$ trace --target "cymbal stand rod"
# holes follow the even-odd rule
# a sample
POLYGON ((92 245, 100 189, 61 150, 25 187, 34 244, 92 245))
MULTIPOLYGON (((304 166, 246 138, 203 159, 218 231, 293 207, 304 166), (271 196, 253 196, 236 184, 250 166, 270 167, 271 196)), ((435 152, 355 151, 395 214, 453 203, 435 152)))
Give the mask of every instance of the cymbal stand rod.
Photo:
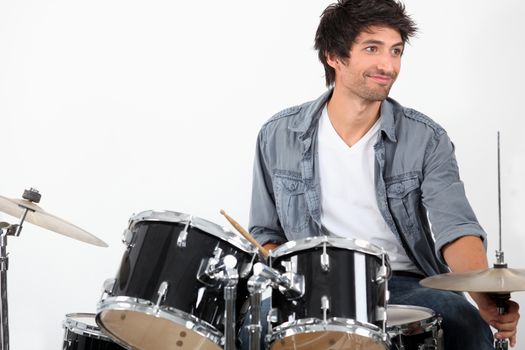
POLYGON ((0 316, 0 350, 9 350, 9 337, 8 314, 7 284, 8 257, 7 248, 7 238, 9 229, 4 230, 0 228, 0 287, 1 291, 0 316))
POLYGON ((502 226, 501 203, 501 174, 500 167, 501 169, 500 162, 500 133, 498 130, 497 135, 497 165, 498 187, 498 209, 499 241, 499 250, 496 252, 497 264, 504 264, 504 254, 502 250, 502 226))
POLYGON ((23 212, 22 216, 20 220, 20 223, 16 225, 16 229, 12 235, 18 237, 20 234, 22 230, 23 226, 23 224, 29 211, 33 212, 35 211, 31 209, 21 205, 19 205, 20 207, 24 209, 24 214, 23 212))

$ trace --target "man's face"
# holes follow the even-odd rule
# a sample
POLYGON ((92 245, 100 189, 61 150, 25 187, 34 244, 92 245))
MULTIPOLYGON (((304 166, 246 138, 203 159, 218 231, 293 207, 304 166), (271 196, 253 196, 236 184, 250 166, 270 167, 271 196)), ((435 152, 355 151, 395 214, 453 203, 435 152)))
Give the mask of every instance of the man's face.
POLYGON ((399 73, 404 44, 398 31, 389 27, 379 26, 371 26, 368 30, 360 33, 351 48, 348 59, 329 59, 329 64, 335 69, 336 73, 335 85, 337 89, 341 89, 345 90, 344 92, 367 101, 382 101, 387 97, 391 88, 399 73))

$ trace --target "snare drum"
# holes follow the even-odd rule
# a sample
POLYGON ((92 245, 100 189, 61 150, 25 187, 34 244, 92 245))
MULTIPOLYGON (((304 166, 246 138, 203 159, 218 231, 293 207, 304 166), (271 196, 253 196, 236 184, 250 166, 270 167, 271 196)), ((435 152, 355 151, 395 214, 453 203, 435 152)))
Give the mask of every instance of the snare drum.
POLYGON ((443 350, 443 336, 441 328, 441 318, 435 314, 433 310, 427 308, 407 305, 388 305, 387 310, 387 331, 391 339, 392 346, 391 350, 443 350))
POLYGON ((269 318, 274 327, 267 338, 272 350, 299 349, 329 349, 333 350, 352 349, 383 350, 388 348, 388 340, 383 331, 386 313, 386 282, 391 272, 383 250, 364 241, 323 236, 288 242, 270 253, 270 262, 272 268, 294 279, 298 276, 304 279, 304 289, 299 297, 295 291, 295 296, 281 289, 272 291, 272 308, 269 318))
POLYGON ((124 348, 111 341, 106 335, 102 334, 99 327, 95 324, 95 314, 87 313, 72 313, 66 315, 66 320, 62 323, 65 330, 63 345, 62 350, 124 350, 124 348))
POLYGON ((166 211, 146 211, 132 217, 123 238, 127 246, 116 278, 105 282, 105 292, 98 306, 97 323, 109 334, 136 349, 147 350, 194 349, 221 350, 225 342, 224 327, 226 306, 224 288, 232 280, 227 278, 233 267, 237 276, 235 307, 238 313, 248 296, 246 283, 257 255, 255 248, 244 238, 206 220, 181 213, 166 211))

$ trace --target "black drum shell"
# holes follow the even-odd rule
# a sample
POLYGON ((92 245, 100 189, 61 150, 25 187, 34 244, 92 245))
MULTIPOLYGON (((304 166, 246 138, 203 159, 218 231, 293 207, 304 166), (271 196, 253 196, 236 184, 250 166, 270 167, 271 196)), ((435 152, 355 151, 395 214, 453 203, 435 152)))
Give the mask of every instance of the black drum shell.
MULTIPOLYGON (((198 280, 197 276, 201 262, 214 256, 214 251, 218 248, 222 250, 222 257, 229 254, 236 257, 239 271, 249 270, 256 255, 242 250, 226 241, 195 227, 188 226, 185 247, 178 247, 177 242, 178 237, 185 228, 186 223, 179 222, 141 221, 135 223, 132 228, 133 237, 123 256, 111 296, 123 296, 142 299, 155 303, 158 298, 157 292, 161 283, 166 280, 169 284, 165 299, 161 304, 192 315, 212 325, 220 332, 224 331, 223 321, 225 308, 223 288, 208 286, 198 280), (201 300, 197 302, 200 294, 201 300)), ((248 276, 240 277, 237 287, 237 297, 236 310, 240 311, 248 296, 246 284, 248 276)))
POLYGON ((301 319, 316 318, 322 320, 324 316, 320 299, 324 296, 329 298, 330 308, 326 318, 334 317, 355 320, 360 322, 374 324, 381 327, 383 320, 378 319, 377 307, 385 307, 385 282, 375 282, 379 271, 382 265, 382 260, 377 256, 343 248, 329 246, 325 248, 329 256, 330 266, 328 271, 324 271, 321 265, 322 245, 313 248, 297 251, 271 259, 271 267, 283 273, 285 269, 281 263, 295 258, 296 273, 303 275, 305 279, 305 292, 303 296, 295 300, 291 300, 278 290, 272 290, 272 307, 277 309, 277 322, 273 325, 279 325, 292 319, 297 320, 301 319), (365 262, 365 280, 356 280, 354 265, 356 254, 363 254, 365 262), (365 320, 357 318, 357 304, 366 302, 367 315, 365 320), (366 300, 356 300, 356 286, 362 288, 366 286, 366 300))

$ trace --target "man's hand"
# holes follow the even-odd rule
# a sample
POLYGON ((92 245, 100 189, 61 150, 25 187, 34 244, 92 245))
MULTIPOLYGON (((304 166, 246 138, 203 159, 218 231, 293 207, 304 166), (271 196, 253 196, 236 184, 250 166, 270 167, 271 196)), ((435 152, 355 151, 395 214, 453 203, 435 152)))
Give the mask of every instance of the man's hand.
POLYGON ((471 296, 476 303, 478 305, 481 317, 489 324, 499 331, 494 335, 498 339, 504 339, 509 338, 511 347, 514 347, 516 343, 517 324, 520 317, 519 312, 519 306, 516 302, 509 300, 507 304, 508 309, 506 314, 502 315, 499 315, 495 301, 489 293, 470 293, 471 296))
MULTIPOLYGON (((479 237, 475 236, 464 236, 446 245, 442 250, 443 256, 450 268, 452 272, 464 272, 488 269, 488 263, 483 243, 479 237)), ((512 301, 508 301, 508 312, 504 315, 499 315, 497 309, 494 299, 487 293, 473 293, 469 293, 478 306, 482 318, 490 325, 499 331, 494 335, 499 339, 509 338, 512 348, 516 343, 516 334, 519 317, 519 305, 512 301)))
POLYGON ((268 243, 263 245, 264 248, 269 251, 273 250, 279 246, 279 244, 273 243, 268 243))

